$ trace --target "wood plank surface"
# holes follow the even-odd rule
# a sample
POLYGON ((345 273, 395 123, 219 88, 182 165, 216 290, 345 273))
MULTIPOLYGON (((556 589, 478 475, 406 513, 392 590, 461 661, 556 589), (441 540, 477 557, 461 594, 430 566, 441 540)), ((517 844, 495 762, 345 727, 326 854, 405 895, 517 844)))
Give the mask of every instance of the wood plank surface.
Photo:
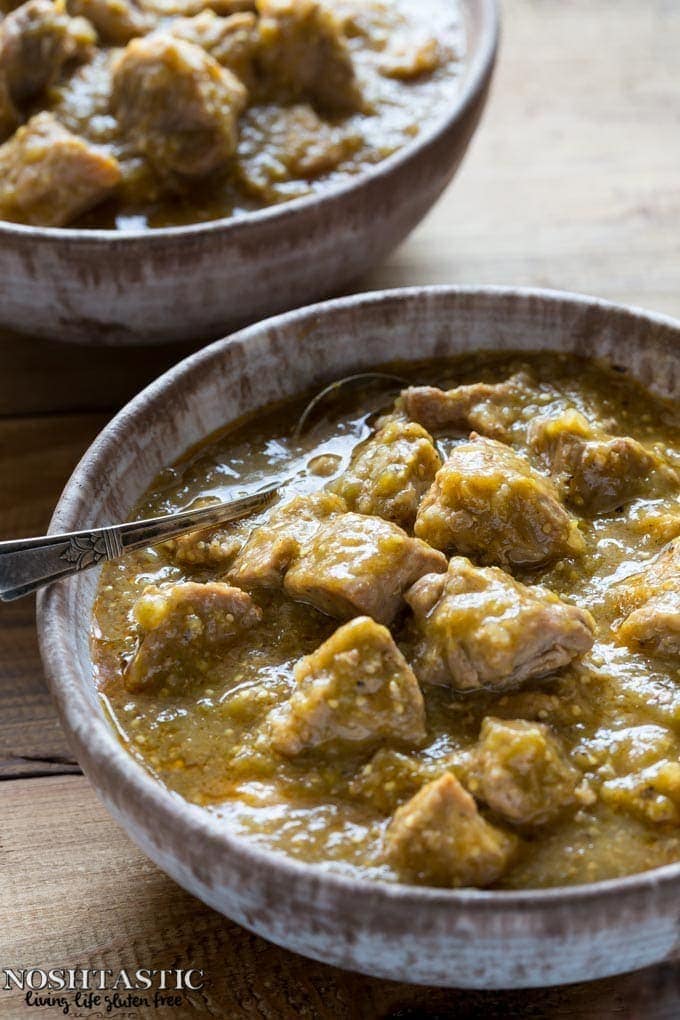
MULTIPOLYGON (((362 282, 359 289, 433 282, 527 284, 585 291, 680 316, 680 87, 680 2, 662 0, 505 0, 502 52, 489 108, 456 181, 426 220, 394 255, 362 282)), ((430 1017, 528 1017, 639 1020, 680 1017, 680 970, 671 965, 591 985, 517 993, 475 993, 418 988, 368 979, 305 961, 239 929, 184 893, 143 857, 98 805, 71 756, 46 692, 35 639, 32 600, 0 607, 0 841, 0 965, 192 965, 206 968, 209 982, 205 996, 161 1015, 236 1017, 430 1017)), ((128 351, 95 350, 0 334, 0 538, 42 532, 69 472, 111 413, 151 378, 186 354, 192 345, 128 351)), ((0 1017, 30 1016, 17 998, 0 991, 0 1017)))

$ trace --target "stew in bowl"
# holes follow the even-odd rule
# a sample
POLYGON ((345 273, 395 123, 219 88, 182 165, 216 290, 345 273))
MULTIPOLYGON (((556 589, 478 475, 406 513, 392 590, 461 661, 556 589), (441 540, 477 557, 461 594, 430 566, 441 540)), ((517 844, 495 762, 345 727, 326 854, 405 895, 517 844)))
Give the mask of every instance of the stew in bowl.
POLYGON ((279 482, 279 501, 256 517, 140 551, 104 568, 95 605, 91 646, 100 696, 125 748, 159 781, 254 843, 349 876, 445 887, 533 889, 620 877, 680 860, 680 415, 677 403, 657 397, 611 364, 554 352, 484 351, 388 368, 406 377, 402 392, 377 407, 352 398, 340 403, 299 440, 293 434, 306 395, 253 414, 206 440, 156 479, 133 512, 147 517, 279 482))

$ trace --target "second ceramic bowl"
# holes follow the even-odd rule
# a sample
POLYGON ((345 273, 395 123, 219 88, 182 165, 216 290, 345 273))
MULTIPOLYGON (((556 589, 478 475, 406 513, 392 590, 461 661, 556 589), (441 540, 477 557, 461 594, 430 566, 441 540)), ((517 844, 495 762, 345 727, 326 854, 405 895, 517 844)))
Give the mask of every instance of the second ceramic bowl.
POLYGON ((461 161, 483 110, 496 54, 499 16, 496 0, 461 0, 468 49, 462 79, 452 81, 451 105, 445 115, 424 128, 417 140, 345 185, 240 217, 139 233, 98 230, 40 228, 0 223, 0 278, 3 282, 3 325, 25 333, 85 344, 134 344, 213 339, 250 321, 336 293, 386 256, 414 228, 443 191, 461 161))

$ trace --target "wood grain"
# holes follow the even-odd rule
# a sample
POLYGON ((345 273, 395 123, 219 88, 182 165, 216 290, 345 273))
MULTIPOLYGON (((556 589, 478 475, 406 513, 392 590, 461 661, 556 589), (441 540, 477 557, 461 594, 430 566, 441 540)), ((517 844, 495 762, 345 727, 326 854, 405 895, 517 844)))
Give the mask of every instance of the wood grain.
MULTIPOLYGON (((77 767, 68 748, 47 692, 38 651, 34 620, 34 602, 32 598, 1 606, 0 611, 0 778, 76 771, 77 767)), ((46 531, 56 498, 82 453, 108 419, 105 413, 83 415, 55 415, 0 420, 0 539, 40 534, 46 531)))
MULTIPOLYGON (((667 0, 505 0, 501 57, 489 109, 456 182, 413 236, 357 289, 434 282, 524 284, 579 290, 680 315, 680 153, 678 69, 680 4, 667 0)), ((183 1012, 148 1013, 178 1017, 461 1018, 525 1017, 595 1020, 664 1020, 680 1016, 680 968, 669 966, 590 985, 504 994, 442 991, 376 981, 303 960, 239 929, 184 893, 145 859, 106 815, 82 776, 53 774, 76 770, 45 690, 35 639, 32 602, 0 607, 0 779, 0 812, 0 965, 69 964, 164 966, 190 964, 207 970, 206 996, 187 1002, 183 1012)), ((122 351, 86 349, 0 334, 0 538, 43 531, 69 471, 110 414, 141 386, 189 350, 175 347, 122 351)), ((0 991, 0 1017, 27 1016, 18 999, 0 991)))

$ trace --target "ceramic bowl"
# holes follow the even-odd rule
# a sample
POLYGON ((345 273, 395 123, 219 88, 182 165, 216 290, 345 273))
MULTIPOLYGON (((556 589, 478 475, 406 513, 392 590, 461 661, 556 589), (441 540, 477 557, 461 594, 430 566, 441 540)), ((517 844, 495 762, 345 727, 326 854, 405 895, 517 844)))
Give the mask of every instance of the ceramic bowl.
MULTIPOLYGON (((401 981, 480 988, 535 986, 587 980, 639 968, 670 957, 680 949, 680 863, 619 880, 577 887, 517 892, 433 889, 352 879, 269 852, 233 835, 205 811, 168 792, 127 754, 104 716, 93 685, 88 630, 98 577, 96 569, 54 585, 39 598, 38 622, 43 661, 63 725, 77 758, 106 806, 145 853, 182 886, 230 918, 280 945, 338 966, 401 981)), ((66 532, 122 520, 159 471, 218 427, 269 402, 391 360, 437 357, 484 349, 553 350, 607 358, 662 395, 680 397, 680 322, 582 297, 549 292, 494 289, 421 288, 356 296, 285 314, 213 344, 169 371, 128 404, 99 436, 77 467, 59 502, 50 528, 66 532)))
POLYGON ((0 222, 0 277, 3 281, 3 325, 24 333, 84 344, 133 344, 214 339, 259 318, 336 294, 389 253, 418 224, 451 179, 463 157, 484 107, 496 54, 499 18, 497 0, 460 0, 468 42, 462 78, 452 82, 450 108, 425 129, 416 140, 386 160, 339 187, 240 217, 144 232, 27 227, 0 222))

